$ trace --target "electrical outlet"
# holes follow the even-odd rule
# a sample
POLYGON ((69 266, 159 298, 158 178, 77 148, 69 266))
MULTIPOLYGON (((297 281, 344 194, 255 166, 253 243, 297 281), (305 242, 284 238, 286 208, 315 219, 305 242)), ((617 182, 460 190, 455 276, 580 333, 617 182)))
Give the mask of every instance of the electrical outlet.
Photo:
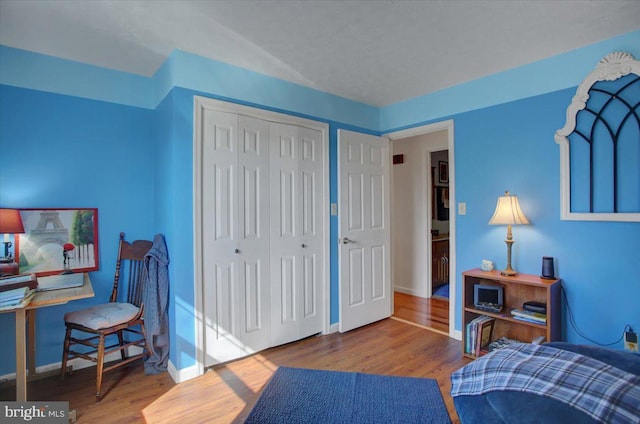
POLYGON ((638 341, 637 334, 633 332, 633 331, 630 327, 628 332, 627 330, 624 335, 624 345, 625 349, 634 352, 638 352, 638 341))

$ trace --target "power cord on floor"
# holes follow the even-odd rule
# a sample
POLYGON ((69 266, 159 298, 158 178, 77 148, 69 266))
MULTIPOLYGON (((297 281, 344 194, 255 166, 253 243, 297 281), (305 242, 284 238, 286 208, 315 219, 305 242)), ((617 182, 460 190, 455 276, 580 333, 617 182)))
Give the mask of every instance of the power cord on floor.
POLYGON ((573 316, 564 287, 561 288, 561 289, 564 302, 566 307, 567 313, 568 319, 569 317, 569 322, 577 334, 586 340, 599 346, 605 347, 614 345, 620 342, 624 339, 625 332, 629 329, 630 331, 631 327, 630 324, 626 324, 623 330, 622 335, 618 339, 613 342, 604 344, 596 341, 592 339, 587 336, 578 328, 573 316))

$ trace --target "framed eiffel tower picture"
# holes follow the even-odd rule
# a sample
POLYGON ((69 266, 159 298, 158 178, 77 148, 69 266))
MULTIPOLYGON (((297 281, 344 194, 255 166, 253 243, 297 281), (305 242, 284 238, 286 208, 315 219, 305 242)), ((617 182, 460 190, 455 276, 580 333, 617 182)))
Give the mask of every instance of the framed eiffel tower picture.
POLYGON ((25 233, 16 235, 15 246, 15 255, 19 265, 19 273, 34 273, 38 276, 44 276, 60 274, 64 272, 86 272, 98 270, 99 266, 98 241, 98 208, 90 208, 64 209, 21 209, 20 213, 23 223, 25 233))

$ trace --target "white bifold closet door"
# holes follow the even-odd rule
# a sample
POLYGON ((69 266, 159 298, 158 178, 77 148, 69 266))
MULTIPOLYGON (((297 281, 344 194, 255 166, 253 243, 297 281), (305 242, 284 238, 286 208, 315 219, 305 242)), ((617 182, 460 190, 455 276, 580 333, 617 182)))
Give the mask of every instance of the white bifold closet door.
POLYGON ((254 118, 207 110, 203 121, 203 262, 204 296, 206 327, 206 366, 231 360, 270 347, 269 218, 269 148, 268 123, 254 118))
POLYGON ((320 131, 289 125, 275 123, 231 113, 205 110, 202 124, 203 154, 202 164, 203 284, 205 331, 205 367, 232 360, 270 347, 300 339, 322 331, 322 297, 321 289, 324 258, 322 213, 323 143, 320 131))
POLYGON ((320 131, 284 124, 270 123, 271 185, 271 319, 272 345, 279 345, 303 338, 316 333, 322 329, 321 294, 323 242, 321 209, 322 205, 322 175, 323 167, 322 140, 320 131))

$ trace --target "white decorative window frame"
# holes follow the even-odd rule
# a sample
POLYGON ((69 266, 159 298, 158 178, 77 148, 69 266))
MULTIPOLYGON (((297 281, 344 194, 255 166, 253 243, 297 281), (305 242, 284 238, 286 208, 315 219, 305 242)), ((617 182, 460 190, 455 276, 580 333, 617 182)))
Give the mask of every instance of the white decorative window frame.
POLYGON ((632 73, 640 76, 640 61, 635 60, 628 52, 613 52, 600 60, 594 71, 589 74, 579 86, 574 97, 566 112, 566 122, 564 127, 555 132, 555 140, 560 146, 560 208, 562 220, 640 222, 640 213, 615 213, 571 212, 571 195, 570 148, 568 136, 575 130, 577 113, 585 108, 589 97, 589 91, 593 85, 599 81, 612 81, 632 73))

